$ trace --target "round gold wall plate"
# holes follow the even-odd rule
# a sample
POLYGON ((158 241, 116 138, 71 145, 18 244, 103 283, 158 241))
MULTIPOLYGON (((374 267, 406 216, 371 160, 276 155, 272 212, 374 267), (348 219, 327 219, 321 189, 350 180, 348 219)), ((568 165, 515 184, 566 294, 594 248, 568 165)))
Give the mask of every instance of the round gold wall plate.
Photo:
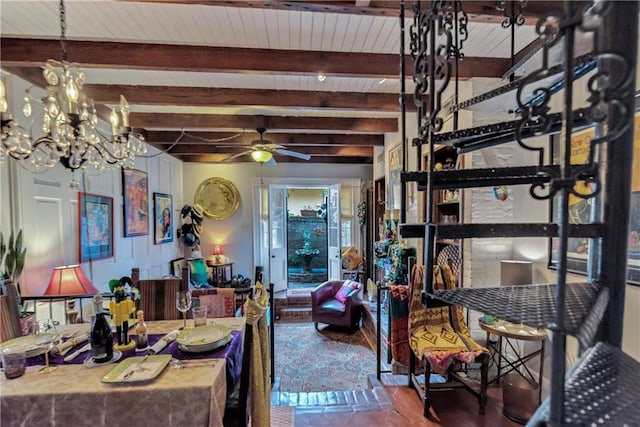
POLYGON ((212 177, 202 182, 197 189, 195 196, 195 203, 200 204, 203 208, 204 214, 208 217, 216 220, 220 220, 228 218, 238 209, 240 200, 239 192, 233 183, 226 179, 218 177, 212 177))

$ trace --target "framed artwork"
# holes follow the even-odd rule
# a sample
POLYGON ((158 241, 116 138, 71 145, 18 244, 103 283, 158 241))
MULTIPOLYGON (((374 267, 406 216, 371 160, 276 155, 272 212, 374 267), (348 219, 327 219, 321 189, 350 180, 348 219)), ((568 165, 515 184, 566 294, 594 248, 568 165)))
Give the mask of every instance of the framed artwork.
MULTIPOLYGON (((627 279, 627 283, 631 284, 640 285, 640 113, 636 113, 634 120, 634 140, 630 208, 627 279)), ((567 268, 570 272, 587 275, 589 249, 589 238, 568 238, 567 268)), ((595 135, 595 128, 590 128, 576 133, 572 138, 571 144, 572 148, 571 160, 573 164, 585 163, 588 153, 588 148, 591 140, 595 135)), ((582 199, 569 195, 569 220, 571 224, 586 223, 590 221, 590 214, 592 206, 598 198, 582 199)), ((552 238, 550 243, 549 268, 557 268, 557 254, 559 242, 558 238, 552 238)), ((552 161, 557 164, 560 157, 558 137, 554 136, 552 140, 552 161)), ((550 222, 556 222, 557 211, 555 197, 550 210, 550 222)), ((575 186, 588 185, 579 181, 575 186)))
POLYGON ((123 179, 124 219, 124 237, 147 235, 149 232, 149 216, 148 212, 149 208, 148 199, 148 180, 147 173, 142 171, 131 169, 123 169, 123 179))
POLYGON ((84 262, 113 256, 113 198, 89 193, 78 192, 79 220, 79 234, 80 238, 79 247, 79 256, 80 262, 84 262))
POLYGON ((154 243, 157 244, 172 242, 173 238, 172 196, 167 194, 153 192, 154 208, 154 243))
POLYGON ((402 170, 402 147, 400 143, 389 150, 389 162, 388 160, 390 181, 389 186, 389 209, 401 209, 401 181, 400 177, 402 170))

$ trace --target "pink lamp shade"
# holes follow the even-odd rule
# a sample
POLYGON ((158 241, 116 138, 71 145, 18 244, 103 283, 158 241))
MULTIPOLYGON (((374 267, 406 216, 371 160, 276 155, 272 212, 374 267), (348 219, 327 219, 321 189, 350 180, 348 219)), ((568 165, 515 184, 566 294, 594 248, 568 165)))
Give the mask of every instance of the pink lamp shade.
POLYGON ((222 261, 222 250, 220 245, 214 245, 213 251, 212 255, 213 255, 215 259, 214 262, 218 264, 220 264, 222 261))
POLYGON ((78 295, 95 295, 99 292, 87 277, 79 265, 73 265, 69 266, 63 266, 54 268, 49 284, 44 295, 65 295, 69 296, 78 295))

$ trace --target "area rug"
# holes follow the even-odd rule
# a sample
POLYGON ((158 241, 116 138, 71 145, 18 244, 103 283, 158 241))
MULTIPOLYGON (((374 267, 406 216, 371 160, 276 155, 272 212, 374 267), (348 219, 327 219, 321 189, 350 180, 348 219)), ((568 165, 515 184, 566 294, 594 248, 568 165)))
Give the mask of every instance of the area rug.
POLYGON ((322 326, 320 331, 315 330, 313 323, 287 323, 277 322, 275 326, 275 375, 280 378, 280 392, 308 392, 345 391, 369 388, 367 376, 376 372, 376 360, 374 351, 370 348, 360 329, 353 334, 338 328, 322 326))

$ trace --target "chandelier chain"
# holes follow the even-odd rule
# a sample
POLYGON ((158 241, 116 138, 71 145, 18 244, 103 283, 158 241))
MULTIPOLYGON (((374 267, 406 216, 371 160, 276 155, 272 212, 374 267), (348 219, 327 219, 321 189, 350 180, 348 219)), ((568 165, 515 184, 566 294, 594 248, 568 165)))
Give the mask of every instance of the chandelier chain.
POLYGON ((63 61, 67 61, 67 53, 65 44, 67 40, 66 37, 66 9, 64 4, 64 0, 61 0, 59 5, 60 19, 60 27, 61 35, 60 33, 61 56, 63 61))

